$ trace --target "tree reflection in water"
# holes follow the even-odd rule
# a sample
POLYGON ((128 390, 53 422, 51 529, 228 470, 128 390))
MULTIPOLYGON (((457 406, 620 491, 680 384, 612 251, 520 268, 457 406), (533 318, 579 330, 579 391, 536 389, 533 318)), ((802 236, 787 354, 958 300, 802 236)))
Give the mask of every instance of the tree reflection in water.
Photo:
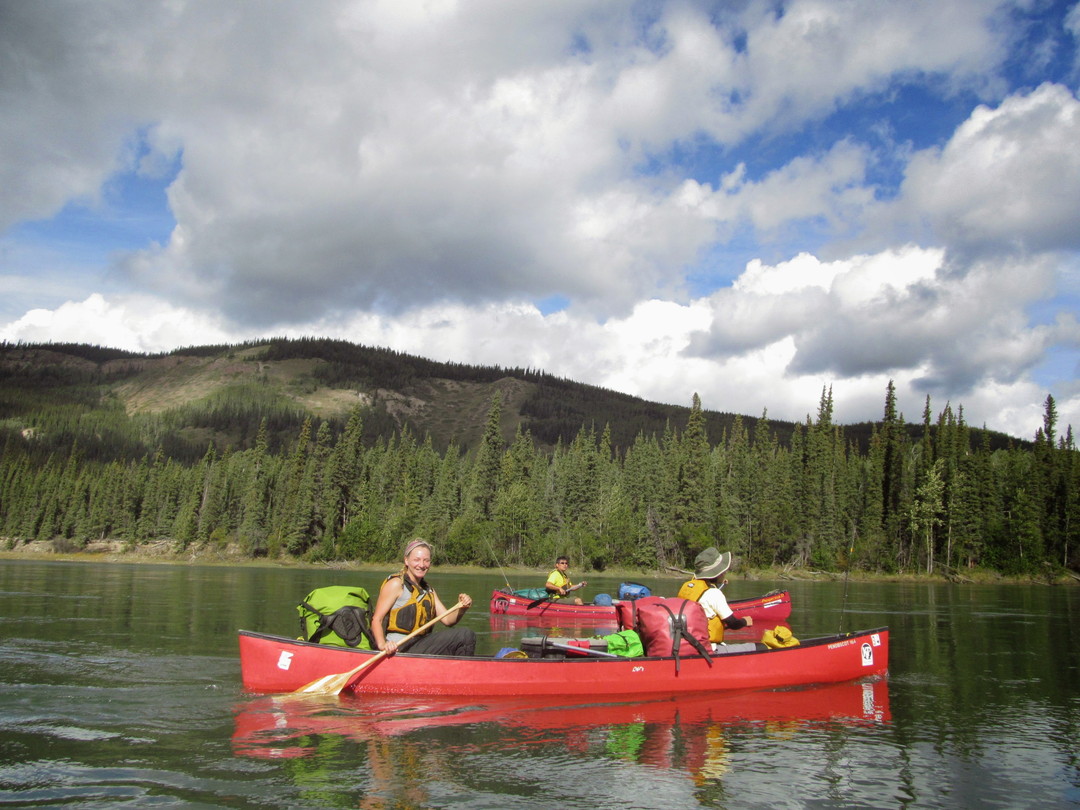
POLYGON ((887 678, 870 681, 793 690, 694 695, 635 703, 594 703, 566 706, 554 698, 503 699, 469 703, 459 698, 415 698, 358 695, 329 699, 302 695, 260 696, 237 706, 232 743, 236 755, 267 759, 303 759, 333 770, 340 768, 356 773, 364 762, 361 807, 374 808, 395 804, 430 807, 429 789, 433 783, 452 784, 483 777, 456 769, 457 755, 492 749, 520 754, 513 765, 525 775, 535 766, 540 772, 551 770, 542 756, 530 765, 528 758, 542 751, 609 762, 615 760, 688 774, 697 786, 722 779, 730 767, 729 734, 755 728, 778 740, 823 727, 890 724, 887 678))

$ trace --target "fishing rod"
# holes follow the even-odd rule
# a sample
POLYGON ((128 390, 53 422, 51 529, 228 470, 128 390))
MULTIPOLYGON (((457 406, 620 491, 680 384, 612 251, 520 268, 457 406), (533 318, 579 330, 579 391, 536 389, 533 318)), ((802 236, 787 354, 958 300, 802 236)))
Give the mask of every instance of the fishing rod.
POLYGON ((485 542, 492 554, 492 556, 503 578, 508 590, 512 592, 514 590, 513 586, 509 583, 508 579, 501 565, 499 558, 485 532, 484 537, 485 542))
POLYGON ((854 546, 857 534, 853 526, 852 532, 852 536, 845 568, 844 586, 838 631, 838 635, 843 634, 843 625, 846 609, 848 594, 848 588, 849 574, 852 562, 854 546))

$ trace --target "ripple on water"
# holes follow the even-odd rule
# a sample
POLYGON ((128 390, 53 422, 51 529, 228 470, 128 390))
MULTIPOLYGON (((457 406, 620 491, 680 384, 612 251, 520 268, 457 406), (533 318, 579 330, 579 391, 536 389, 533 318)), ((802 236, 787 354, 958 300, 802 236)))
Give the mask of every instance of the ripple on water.
POLYGON ((8 727, 25 733, 56 737, 62 739, 77 741, 97 741, 117 738, 123 736, 119 733, 83 727, 45 724, 16 724, 8 727))

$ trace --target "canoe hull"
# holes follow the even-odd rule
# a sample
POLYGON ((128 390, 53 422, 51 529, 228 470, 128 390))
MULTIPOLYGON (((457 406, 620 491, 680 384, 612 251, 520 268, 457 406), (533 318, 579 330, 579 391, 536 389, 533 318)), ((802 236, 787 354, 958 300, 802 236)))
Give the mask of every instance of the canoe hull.
MULTIPOLYGON (((617 609, 613 606, 591 605, 579 605, 564 601, 545 601, 541 602, 497 589, 492 592, 489 609, 491 614, 526 619, 535 619, 538 624, 551 624, 553 620, 566 623, 589 623, 597 625, 617 625, 617 609)), ((791 615, 791 599, 788 591, 780 591, 753 598, 728 601, 736 617, 753 619, 754 624, 777 624, 785 622, 791 615)))
MULTIPOLYGON (((762 689, 844 682, 888 673, 888 628, 865 631, 805 641, 797 647, 713 656, 711 663, 700 657, 666 658, 609 658, 527 659, 476 657, 465 658, 401 654, 386 656, 365 669, 349 688, 361 693, 464 696, 570 696, 615 699, 723 690, 762 689)), ((253 693, 290 693, 321 677, 352 670, 375 653, 311 643, 273 635, 240 630, 239 641, 243 687, 253 693)))

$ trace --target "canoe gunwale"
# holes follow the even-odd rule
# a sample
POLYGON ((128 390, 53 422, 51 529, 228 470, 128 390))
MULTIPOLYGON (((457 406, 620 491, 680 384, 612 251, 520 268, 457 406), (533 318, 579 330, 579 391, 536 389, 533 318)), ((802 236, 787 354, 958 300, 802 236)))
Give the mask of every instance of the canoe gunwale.
MULTIPOLYGON (((617 600, 613 605, 577 604, 567 600, 532 599, 517 595, 504 588, 494 588, 489 601, 489 610, 492 616, 501 616, 515 620, 556 620, 567 621, 576 620, 610 624, 618 624, 618 602, 628 600, 617 600)), ((755 621, 766 621, 785 622, 791 614, 791 593, 785 589, 777 589, 758 596, 729 600, 729 605, 736 616, 753 616, 755 621)))

